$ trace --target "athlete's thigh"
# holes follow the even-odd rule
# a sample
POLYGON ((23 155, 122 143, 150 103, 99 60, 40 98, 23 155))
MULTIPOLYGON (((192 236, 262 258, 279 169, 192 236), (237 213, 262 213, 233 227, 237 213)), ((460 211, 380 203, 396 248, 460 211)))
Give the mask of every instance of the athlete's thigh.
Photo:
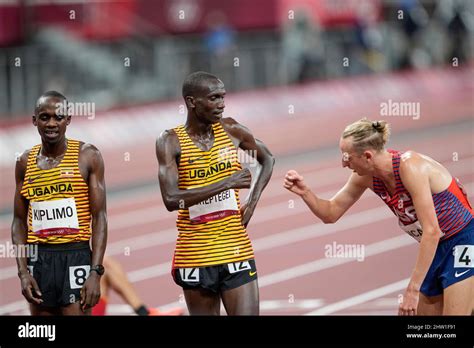
POLYGON ((30 312, 32 316, 55 316, 60 314, 59 309, 56 307, 48 307, 42 306, 35 304, 30 303, 29 305, 30 309, 30 312))
POLYGON ((259 315, 259 299, 258 278, 252 281, 233 289, 226 290, 221 293, 223 303, 225 308, 228 315, 259 315))
POLYGON ((220 315, 220 298, 219 294, 207 289, 201 288, 195 288, 191 289, 183 289, 183 291, 188 309, 190 315, 220 315))
POLYGON ((88 309, 84 311, 83 312, 80 306, 80 302, 76 302, 65 306, 62 306, 60 309, 61 315, 66 316, 78 316, 91 315, 91 309, 88 309))
POLYGON ((444 300, 443 315, 471 315, 473 309, 474 295, 474 275, 459 282, 453 284, 444 289, 444 300))
POLYGON ((443 295, 431 296, 427 296, 422 293, 420 293, 418 306, 417 311, 417 315, 442 315, 443 311, 443 295))

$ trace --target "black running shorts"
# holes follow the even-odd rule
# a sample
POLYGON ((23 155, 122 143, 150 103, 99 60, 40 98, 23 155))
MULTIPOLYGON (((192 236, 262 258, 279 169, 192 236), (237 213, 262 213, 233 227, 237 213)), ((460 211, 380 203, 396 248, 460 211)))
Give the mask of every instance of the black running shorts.
POLYGON ((214 266, 195 268, 177 268, 172 270, 173 280, 184 289, 189 289, 202 288, 210 290, 216 293, 227 290, 239 287, 245 284, 257 279, 257 273, 255 259, 244 261, 236 262, 214 266))
POLYGON ((38 244, 38 251, 36 259, 28 258, 28 267, 30 274, 32 274, 38 285, 42 294, 43 303, 41 305, 47 307, 54 307, 65 306, 80 301, 80 291, 89 275, 91 260, 91 252, 89 242, 74 242, 76 243, 54 244, 38 244))

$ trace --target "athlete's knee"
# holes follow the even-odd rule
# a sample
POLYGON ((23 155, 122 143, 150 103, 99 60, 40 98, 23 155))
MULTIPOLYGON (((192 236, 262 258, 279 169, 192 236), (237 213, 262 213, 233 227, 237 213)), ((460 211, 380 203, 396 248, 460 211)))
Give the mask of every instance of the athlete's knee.
POLYGON ((431 296, 427 296, 422 293, 420 295, 417 310, 417 315, 441 315, 443 311, 443 296, 441 295, 431 296))

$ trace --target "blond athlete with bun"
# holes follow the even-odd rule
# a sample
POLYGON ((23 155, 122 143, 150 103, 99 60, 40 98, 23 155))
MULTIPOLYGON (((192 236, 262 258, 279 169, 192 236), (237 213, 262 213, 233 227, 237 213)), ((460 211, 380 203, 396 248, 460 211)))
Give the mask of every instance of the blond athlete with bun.
POLYGON ((473 211, 463 188, 457 179, 453 177, 444 166, 429 157, 413 151, 402 152, 384 149, 390 134, 389 125, 384 121, 373 121, 362 119, 346 127, 340 139, 340 147, 342 154, 342 166, 351 169, 352 173, 344 187, 329 200, 320 199, 306 185, 302 176, 294 170, 288 171, 285 178, 284 187, 302 198, 314 214, 325 223, 335 223, 361 196, 367 188, 379 196, 398 218, 400 227, 420 243, 417 260, 399 308, 399 315, 470 315, 473 307, 474 291, 474 232, 473 211))

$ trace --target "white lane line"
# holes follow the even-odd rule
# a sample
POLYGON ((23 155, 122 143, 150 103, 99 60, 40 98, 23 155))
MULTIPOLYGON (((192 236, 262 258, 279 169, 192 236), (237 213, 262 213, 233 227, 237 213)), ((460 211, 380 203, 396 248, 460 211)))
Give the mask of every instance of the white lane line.
MULTIPOLYGON (((13 313, 20 310, 28 309, 28 304, 26 300, 19 300, 21 301, 17 301, 4 305, 0 306, 0 315, 3 315, 13 313)), ((20 288, 18 288, 19 292, 20 296, 21 295, 20 288)))
MULTIPOLYGON (((358 295, 328 305, 305 314, 306 315, 326 315, 334 313, 369 301, 389 294, 398 291, 404 290, 407 286, 410 278, 405 279, 401 280, 358 295)), ((394 315, 397 313, 391 313, 394 315)))
MULTIPOLYGON (((12 266, 8 267, 2 268, 0 270, 0 281, 15 277, 16 276, 18 271, 17 266, 12 266)), ((15 262, 14 260, 13 262, 15 262)))
POLYGON ((294 302, 291 302, 287 299, 283 300, 266 300, 260 302, 260 311, 272 311, 284 309, 286 310, 297 309, 312 309, 320 307, 325 303, 322 299, 302 299, 294 300, 294 302))

